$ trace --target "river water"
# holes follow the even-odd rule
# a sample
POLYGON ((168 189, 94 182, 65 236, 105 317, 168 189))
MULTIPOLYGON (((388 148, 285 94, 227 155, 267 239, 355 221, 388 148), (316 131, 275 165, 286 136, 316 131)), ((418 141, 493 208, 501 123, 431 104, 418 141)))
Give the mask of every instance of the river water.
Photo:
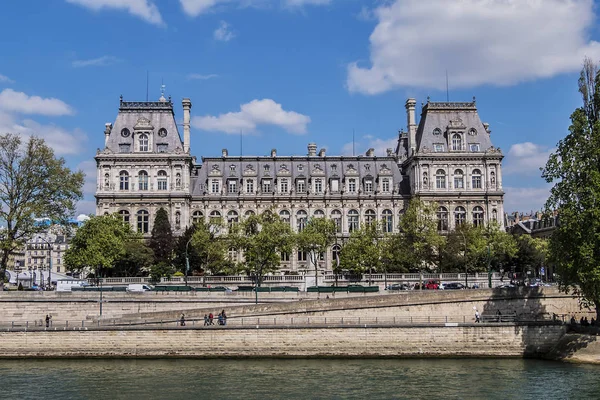
POLYGON ((426 399, 600 399, 600 366, 570 364, 532 360, 484 359, 465 359, 311 360, 183 360, 0 360, 0 399, 262 399, 426 399))

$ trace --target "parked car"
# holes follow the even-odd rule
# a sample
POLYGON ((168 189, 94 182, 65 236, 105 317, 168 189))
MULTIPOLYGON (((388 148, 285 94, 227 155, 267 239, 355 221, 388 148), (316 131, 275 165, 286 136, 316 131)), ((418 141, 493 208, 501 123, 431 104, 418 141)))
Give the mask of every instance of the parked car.
POLYGON ((428 280, 424 285, 424 288, 430 290, 435 290, 439 289, 440 284, 439 281, 430 279, 432 280, 428 280))
POLYGON ((410 290, 410 286, 408 284, 402 283, 400 284, 393 284, 386 287, 385 290, 410 290))
POLYGON ((448 283, 445 283, 443 286, 444 290, 461 290, 466 288, 464 284, 457 282, 452 282, 448 283))

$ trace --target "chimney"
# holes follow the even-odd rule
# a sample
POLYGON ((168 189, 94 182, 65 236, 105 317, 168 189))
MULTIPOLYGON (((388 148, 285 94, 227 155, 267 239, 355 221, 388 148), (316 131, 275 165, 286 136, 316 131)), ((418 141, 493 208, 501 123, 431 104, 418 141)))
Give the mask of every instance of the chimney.
POLYGON ((271 152, 271 157, 275 158, 277 155, 277 151, 276 149, 272 149, 271 152))
POLYGON ((111 132, 112 130, 112 124, 110 123, 106 123, 105 126, 105 132, 104 130, 105 138, 105 146, 106 146, 111 132))
POLYGON ((323 148, 319 150, 319 157, 325 157, 326 155, 326 150, 327 149, 323 148))
POLYGON ((388 157, 392 157, 393 155, 393 149, 391 148, 387 148, 386 150, 386 154, 388 157))
POLYGON ((415 114, 416 100, 413 98, 409 98, 406 102, 405 106, 407 113, 408 140, 408 149, 409 147, 408 155, 411 156, 416 148, 416 130, 417 128, 415 114))
POLYGON ((189 98, 185 98, 182 100, 183 112, 183 120, 184 138, 183 149, 185 153, 189 153, 190 145, 190 112, 192 104, 189 98))
POLYGON ((309 143, 307 147, 308 147, 308 156, 310 157, 312 157, 316 156, 317 147, 316 143, 309 143))
POLYGON ((228 150, 226 149, 222 149, 222 157, 228 157, 228 150))

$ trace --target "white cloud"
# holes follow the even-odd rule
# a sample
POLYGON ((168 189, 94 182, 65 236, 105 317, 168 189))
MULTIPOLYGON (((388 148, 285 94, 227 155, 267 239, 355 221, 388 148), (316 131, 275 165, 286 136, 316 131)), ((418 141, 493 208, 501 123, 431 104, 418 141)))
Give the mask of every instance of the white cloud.
POLYGON ((0 74, 0 82, 7 83, 13 83, 15 82, 8 77, 4 75, 0 74))
POLYGON ((221 41, 225 41, 226 42, 231 40, 236 36, 234 32, 230 30, 231 26, 231 25, 224 21, 220 21, 220 24, 218 28, 214 31, 213 35, 215 40, 221 41))
POLYGON ((187 75, 187 79, 190 80, 208 80, 213 79, 218 77, 218 75, 216 74, 205 74, 191 73, 187 75))
POLYGON ((550 155, 554 150, 553 148, 529 142, 525 142, 523 143, 517 143, 512 145, 504 161, 502 170, 505 175, 517 174, 521 176, 534 176, 541 177, 541 173, 540 168, 544 167, 550 155))
POLYGON ((211 116, 193 117, 191 123, 195 128, 207 131, 218 131, 230 134, 249 133, 255 132, 257 125, 271 125, 278 126, 291 133, 300 134, 306 133, 307 125, 311 121, 310 117, 301 114, 293 111, 284 111, 281 105, 270 99, 264 99, 260 100, 254 100, 240 106, 240 111, 236 112, 231 112, 217 116, 211 116))
POLYGON ((192 17, 196 17, 203 14, 216 11, 220 5, 222 9, 227 6, 232 6, 241 8, 250 7, 268 7, 272 5, 279 5, 283 8, 288 9, 297 9, 306 6, 319 6, 331 4, 333 0, 179 0, 185 14, 192 17))
POLYGON ((100 57, 92 59, 82 60, 76 60, 72 62, 72 66, 76 68, 94 66, 107 66, 112 65, 120 61, 119 59, 113 56, 105 55, 100 57))
POLYGON ((69 3, 76 4, 95 11, 99 11, 103 9, 109 9, 124 10, 135 16, 140 18, 152 24, 162 26, 164 23, 161 15, 157 7, 152 0, 65 0, 69 3))
POLYGON ((546 201, 549 196, 551 186, 536 187, 504 187, 505 192, 504 201, 504 208, 505 212, 509 213, 517 211, 523 212, 536 211, 542 210, 546 201))
POLYGON ((471 87, 485 84, 507 85, 578 70, 585 55, 595 60, 600 58, 600 43, 589 40, 588 32, 595 21, 594 6, 592 0, 476 0, 446 1, 396 0, 384 4, 373 11, 378 23, 370 37, 370 66, 362 66, 357 62, 348 65, 347 84, 349 91, 373 95, 400 87, 424 87, 438 89, 445 88, 445 70, 449 73, 450 86, 457 88, 471 87))
POLYGON ((70 115, 74 114, 74 110, 69 105, 58 99, 54 98, 42 98, 38 96, 29 96, 22 92, 17 92, 11 89, 4 89, 0 94, 0 111, 13 112, 25 114, 36 114, 50 116, 70 115))
POLYGON ((77 203, 76 210, 76 214, 80 215, 76 218, 79 220, 82 214, 86 216, 90 214, 95 215, 96 213, 96 202, 93 200, 82 200, 77 203))
POLYGON ((397 137, 388 139, 382 139, 374 137, 371 135, 365 135, 358 141, 345 143, 342 147, 341 154, 347 156, 353 155, 353 148, 354 150, 354 155, 364 155, 368 149, 373 148, 376 156, 383 156, 387 155, 387 149, 390 148, 395 151, 397 144, 397 137))

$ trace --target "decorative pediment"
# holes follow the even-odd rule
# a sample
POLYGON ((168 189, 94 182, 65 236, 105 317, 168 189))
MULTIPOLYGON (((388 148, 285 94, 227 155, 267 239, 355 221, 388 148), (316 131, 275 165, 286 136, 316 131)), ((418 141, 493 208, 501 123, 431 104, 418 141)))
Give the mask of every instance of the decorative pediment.
POLYGON ((278 171, 278 175, 289 175, 290 173, 290 171, 286 164, 282 164, 279 169, 278 171))
POLYGON ((392 171, 391 170, 386 164, 382 164, 380 168, 379 173, 381 175, 390 175, 392 171))
POLYGON ((448 125, 448 129, 466 129, 466 127, 463 122, 461 118, 457 116, 456 118, 450 120, 448 125))
POLYGON ((214 176, 215 175, 221 175, 221 173, 220 166, 217 164, 213 164, 211 168, 211 170, 209 174, 214 176))
POLYGON ((353 164, 348 164, 346 168, 345 174, 346 173, 348 175, 357 175, 358 173, 356 169, 353 164))
POLYGON ((312 175, 324 175, 324 172, 320 164, 316 164, 313 166, 312 175))
POLYGON ((135 126, 134 127, 135 130, 153 130, 154 128, 152 125, 150 120, 144 117, 140 117, 137 121, 135 126))
POLYGON ((243 175, 248 176, 254 176, 256 175, 256 171, 254 166, 251 164, 247 164, 244 170, 243 175))

